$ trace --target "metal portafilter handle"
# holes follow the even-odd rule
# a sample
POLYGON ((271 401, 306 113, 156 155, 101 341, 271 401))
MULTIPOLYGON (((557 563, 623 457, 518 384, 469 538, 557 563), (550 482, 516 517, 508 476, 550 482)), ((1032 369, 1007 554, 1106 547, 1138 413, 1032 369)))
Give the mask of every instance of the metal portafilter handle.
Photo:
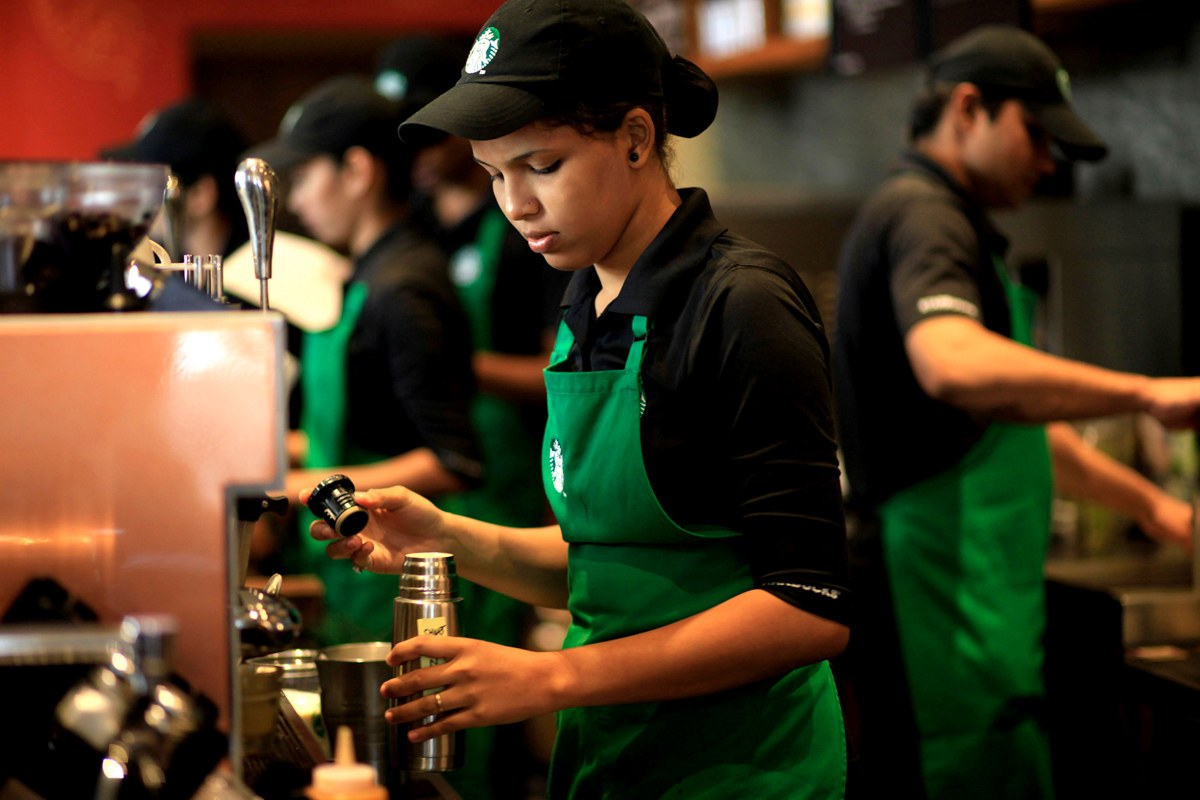
POLYGON ((272 168, 263 159, 247 158, 238 165, 235 175, 235 186, 246 216, 250 238, 256 278, 260 281, 260 305, 264 312, 269 311, 267 282, 272 276, 272 257, 278 198, 278 179, 272 168))

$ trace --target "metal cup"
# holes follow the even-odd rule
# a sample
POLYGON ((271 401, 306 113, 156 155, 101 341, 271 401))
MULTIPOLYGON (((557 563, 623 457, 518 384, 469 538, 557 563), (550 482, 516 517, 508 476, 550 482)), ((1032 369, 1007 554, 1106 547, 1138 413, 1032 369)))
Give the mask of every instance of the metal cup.
POLYGON ((316 663, 318 650, 294 649, 246 660, 247 663, 280 666, 283 671, 283 688, 317 693, 321 690, 316 663))
POLYGON ((241 682, 242 728, 245 752, 249 754, 257 754, 265 752, 278 719, 283 675, 282 669, 274 665, 243 664, 239 664, 239 678, 241 682))
POLYGON ((385 660, 392 647, 387 641, 338 645, 320 650, 316 662, 320 685, 322 715, 329 730, 336 731, 340 725, 348 725, 353 732, 356 757, 359 761, 373 765, 381 778, 389 774, 389 725, 384 715, 389 702, 380 695, 380 686, 392 677, 392 671, 385 660))

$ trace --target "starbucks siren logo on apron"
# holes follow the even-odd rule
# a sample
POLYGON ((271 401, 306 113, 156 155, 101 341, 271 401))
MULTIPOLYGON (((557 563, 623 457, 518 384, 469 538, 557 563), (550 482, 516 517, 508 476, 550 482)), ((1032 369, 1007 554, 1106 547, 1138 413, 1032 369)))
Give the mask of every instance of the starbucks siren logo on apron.
POLYGON ((480 33, 470 52, 466 63, 465 70, 468 74, 482 73, 497 53, 500 39, 499 31, 493 27, 489 27, 480 33))
POLYGON ((556 438, 552 440, 549 450, 549 464, 551 480, 555 490, 564 496, 565 475, 564 474, 562 449, 559 440, 556 438))

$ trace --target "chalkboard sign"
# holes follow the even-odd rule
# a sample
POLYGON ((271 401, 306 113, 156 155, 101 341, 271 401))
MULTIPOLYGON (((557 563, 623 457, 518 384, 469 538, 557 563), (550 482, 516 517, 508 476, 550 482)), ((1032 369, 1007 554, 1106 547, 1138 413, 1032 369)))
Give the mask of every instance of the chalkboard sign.
POLYGON ((868 69, 910 62, 920 58, 922 54, 920 38, 918 34, 925 0, 835 0, 833 8, 833 33, 832 64, 835 71, 844 75, 853 75, 868 69))
POLYGON ((1006 23, 1028 28, 1030 21, 1029 0, 833 0, 833 43, 831 54, 833 68, 838 74, 851 75, 870 69, 918 61, 979 25, 994 23, 1006 23))
POLYGON ((931 35, 929 39, 933 50, 940 49, 962 35, 983 24, 1004 23, 1029 28, 1031 11, 1028 0, 927 0, 931 5, 931 35))

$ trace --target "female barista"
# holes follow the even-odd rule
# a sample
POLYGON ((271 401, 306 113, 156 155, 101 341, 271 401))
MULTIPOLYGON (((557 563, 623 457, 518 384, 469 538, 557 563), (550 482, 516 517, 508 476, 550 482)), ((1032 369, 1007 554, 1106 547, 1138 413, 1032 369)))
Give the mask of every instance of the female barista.
POLYGON ((553 710, 560 716, 550 780, 551 798, 841 798, 846 767, 841 712, 827 661, 846 645, 846 563, 825 339, 812 298, 794 272, 778 258, 718 225, 701 190, 675 191, 663 162, 665 132, 694 137, 716 114, 716 89, 696 67, 670 54, 644 18, 621 0, 511 0, 492 15, 472 50, 459 84, 401 126, 406 139, 437 128, 469 139, 509 220, 554 268, 575 271, 546 380, 549 409, 543 452, 543 482, 560 526, 536 529, 501 527, 446 513, 402 487, 359 494, 373 521, 362 534, 342 540, 320 522, 311 531, 332 556, 378 572, 399 573, 406 552, 452 551, 464 577, 532 603, 571 608, 573 623, 562 652, 535 653, 465 638, 421 637, 397 645, 388 660, 395 665, 423 656, 447 661, 383 684, 390 698, 436 688, 437 692, 388 712, 395 725, 442 713, 438 721, 408 733, 415 742, 461 728, 517 721, 553 710))

